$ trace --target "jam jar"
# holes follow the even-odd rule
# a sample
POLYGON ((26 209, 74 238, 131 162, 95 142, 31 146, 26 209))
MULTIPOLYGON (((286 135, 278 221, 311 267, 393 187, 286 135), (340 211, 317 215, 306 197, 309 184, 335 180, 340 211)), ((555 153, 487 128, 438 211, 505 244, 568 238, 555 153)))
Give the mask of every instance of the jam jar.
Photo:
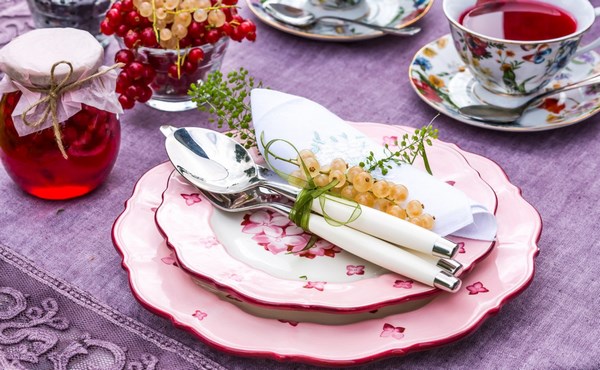
POLYGON ((63 144, 68 158, 64 158, 57 144, 53 127, 49 127, 37 132, 20 137, 15 128, 11 115, 21 95, 20 91, 3 95, 0 105, 0 157, 5 169, 14 182, 27 192, 38 197, 46 199, 68 199, 86 194, 98 187, 108 176, 116 160, 120 144, 120 125, 116 114, 104 111, 84 104, 79 112, 60 124, 63 144))
POLYGON ((6 74, 0 85, 2 96, 0 100, 0 159, 6 171, 13 181, 26 192, 41 198, 57 200, 78 197, 96 189, 108 176, 115 163, 119 149, 121 136, 118 115, 122 111, 114 91, 116 72, 110 68, 102 67, 103 47, 86 31, 70 29, 41 29, 29 32, 13 40, 0 51, 0 69, 6 74), (40 57, 35 62, 27 57, 32 51, 23 52, 23 48, 34 48, 40 57), (53 43, 69 42, 72 46, 76 40, 78 46, 77 50, 53 43), (55 99, 56 109, 50 109, 49 99, 55 99))

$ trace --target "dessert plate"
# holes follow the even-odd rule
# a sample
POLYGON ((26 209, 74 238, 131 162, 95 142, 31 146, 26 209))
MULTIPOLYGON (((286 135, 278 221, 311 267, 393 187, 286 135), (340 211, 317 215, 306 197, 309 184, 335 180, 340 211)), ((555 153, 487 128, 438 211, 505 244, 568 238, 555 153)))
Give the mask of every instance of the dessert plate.
MULTIPOLYGON (((176 172, 170 176, 161 204, 156 213, 156 223, 172 249, 180 267, 196 278, 228 293, 245 302, 275 308, 346 313, 371 311, 389 305, 422 298, 442 291, 391 272, 357 257, 324 240, 318 241, 313 248, 302 251, 310 236, 284 216, 266 210, 244 213, 228 213, 217 210, 191 185, 176 172)), ((463 156, 448 144, 437 142, 427 150, 435 177, 460 189, 477 203, 492 211, 496 209, 496 197, 491 188, 468 163, 463 156)), ((493 246, 494 242, 451 237, 449 238, 463 246, 455 258, 464 265, 464 271, 470 270, 476 262, 484 258, 493 246)))
MULTIPOLYGON (((172 170, 172 165, 165 163, 147 172, 138 182, 123 212, 115 222, 112 233, 114 244, 123 257, 123 266, 128 272, 132 293, 148 309, 171 320, 175 326, 189 331, 208 344, 227 352, 242 355, 325 365, 350 366, 393 355, 399 355, 443 345, 457 340, 474 331, 481 323, 527 287, 534 275, 534 259, 538 252, 536 244, 541 231, 541 219, 536 210, 521 197, 520 190, 510 183, 501 168, 488 159, 469 153, 461 152, 497 194, 498 243, 488 257, 479 264, 464 280, 463 288, 456 294, 440 295, 420 309, 345 325, 328 325, 261 318, 247 313, 236 306, 197 286, 185 272, 176 267, 170 251, 154 223, 154 213, 160 202, 165 183, 172 170)), ((358 128, 375 137, 386 135, 400 135, 404 132, 400 127, 372 124, 357 124, 358 128)))
MULTIPOLYGON (((326 41, 355 41, 376 38, 384 35, 383 32, 358 25, 343 25, 328 23, 324 21, 318 22, 314 25, 309 27, 298 27, 285 24, 276 20, 267 13, 263 6, 266 0, 246 0, 250 9, 260 20, 268 25, 281 31, 305 38, 326 41)), ((364 0, 365 14, 360 20, 371 24, 401 28, 412 24, 422 18, 430 10, 434 0, 364 0)), ((344 10, 334 11, 324 9, 323 6, 319 6, 319 1, 300 0, 296 1, 282 1, 286 4, 306 9, 318 16, 326 14, 355 19, 349 12, 344 10)))
MULTIPOLYGON (((594 86, 574 90, 548 97, 534 108, 527 111, 518 122, 507 124, 499 124, 477 121, 460 114, 457 108, 475 104, 490 104, 511 107, 517 106, 529 98, 521 98, 498 96, 483 89, 475 80, 460 58, 454 46, 451 36, 448 34, 428 44, 417 52, 409 68, 409 76, 413 88, 421 99, 440 112, 459 121, 475 126, 500 131, 523 132, 549 130, 568 126, 589 118, 600 111, 600 86, 594 86)), ((561 73, 556 76, 548 86, 557 87, 582 80, 600 72, 600 57, 596 52, 590 51, 574 58, 561 73)))

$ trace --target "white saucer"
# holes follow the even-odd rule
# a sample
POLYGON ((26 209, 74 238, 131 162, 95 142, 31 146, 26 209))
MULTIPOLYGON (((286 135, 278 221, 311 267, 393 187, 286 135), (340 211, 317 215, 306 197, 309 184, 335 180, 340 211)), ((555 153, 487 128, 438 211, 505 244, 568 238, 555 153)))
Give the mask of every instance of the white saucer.
MULTIPOLYGON (((528 110, 517 123, 505 124, 498 124, 473 120, 460 114, 457 108, 475 104, 490 104, 515 108, 530 97, 511 97, 495 95, 481 87, 475 80, 460 58, 453 44, 451 36, 448 34, 428 44, 417 52, 409 68, 409 75, 412 86, 422 100, 440 112, 459 121, 475 126, 500 131, 524 132, 550 130, 575 124, 592 116, 600 111, 600 87, 590 87, 570 91, 546 98, 536 107, 528 110)), ((600 56, 592 51, 581 55, 572 60, 563 71, 550 82, 548 88, 554 88, 578 81, 600 72, 600 56)))
MULTIPOLYGON (((351 9, 332 10, 313 5, 310 0, 292 0, 284 2, 288 5, 304 8, 312 12, 317 16, 332 15, 353 19, 359 19, 367 23, 383 26, 387 26, 399 28, 407 26, 421 19, 429 10, 433 4, 433 0, 364 0, 364 5, 351 9)), ((363 26, 346 24, 345 25, 328 23, 323 21, 309 27, 298 27, 285 24, 276 20, 266 12, 263 6, 265 0, 246 0, 251 11, 263 22, 270 26, 287 33, 306 38, 325 41, 355 41, 375 38, 385 35, 380 31, 374 30, 363 26)))

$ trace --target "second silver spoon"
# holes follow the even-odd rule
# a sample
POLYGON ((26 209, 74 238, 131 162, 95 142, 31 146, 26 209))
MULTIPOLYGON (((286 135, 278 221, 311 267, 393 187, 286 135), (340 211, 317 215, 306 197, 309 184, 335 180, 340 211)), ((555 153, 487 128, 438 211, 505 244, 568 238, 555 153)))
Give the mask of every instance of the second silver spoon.
POLYGON ((267 13, 280 22, 295 26, 302 27, 311 26, 322 20, 336 20, 348 23, 359 25, 383 32, 383 33, 398 36, 411 36, 416 34, 422 30, 418 27, 412 27, 398 28, 381 26, 356 20, 333 16, 323 16, 319 17, 307 10, 275 2, 266 2, 263 6, 267 13))

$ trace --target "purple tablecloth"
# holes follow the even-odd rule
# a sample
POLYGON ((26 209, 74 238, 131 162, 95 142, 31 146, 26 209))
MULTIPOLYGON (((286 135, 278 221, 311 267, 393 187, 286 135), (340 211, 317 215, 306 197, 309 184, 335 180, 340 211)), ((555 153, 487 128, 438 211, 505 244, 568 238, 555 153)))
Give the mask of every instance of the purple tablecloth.
MULTIPOLYGON (((26 368, 47 369, 58 363, 58 349, 63 355, 75 339, 65 333, 75 331, 88 342, 92 339, 128 350, 120 364, 132 369, 243 368, 311 368, 305 365, 239 357, 219 352, 140 306, 131 293, 127 278, 111 240, 111 227, 129 196, 136 181, 145 171, 166 160, 162 136, 157 127, 162 124, 207 126, 206 115, 195 111, 180 113, 162 113, 140 104, 122 116, 123 139, 119 158, 109 179, 101 188, 86 197, 70 201, 43 201, 24 194, 0 169, 0 286, 0 314, 11 305, 6 288, 14 296, 26 297, 28 307, 39 306, 31 312, 54 312, 65 319, 55 347, 27 357, 27 348, 8 343, 4 324, 8 319, 0 315, 0 368, 19 365, 12 358, 25 358, 19 361, 26 368), (15 355, 20 349, 24 354, 20 357, 15 355)), ((501 165, 513 183, 522 189, 524 197, 539 210, 544 222, 534 280, 527 290, 504 307, 470 336, 440 348, 385 360, 364 366, 369 369, 416 368, 522 369, 569 368, 591 369, 600 367, 600 283, 596 272, 600 242, 600 182, 597 177, 600 172, 600 115, 579 124, 550 132, 517 134, 490 131, 465 125, 441 115, 435 122, 442 140, 456 143, 463 149, 488 157, 501 165)), ((362 121, 419 127, 430 121, 436 112, 417 97, 408 83, 407 69, 414 54, 423 44, 448 33, 448 26, 441 12, 442 2, 438 0, 428 15, 418 23, 424 31, 412 38, 385 37, 358 43, 323 43, 291 36, 270 28, 256 19, 258 39, 255 43, 232 44, 225 59, 224 72, 244 66, 271 88, 314 99, 348 121, 362 121)), ((31 28, 27 7, 22 0, 0 0, 0 45, 31 28)), ((116 49, 114 42, 107 50, 109 58, 116 49)), ((595 25, 591 35, 600 35, 600 26, 595 25)), ((244 3, 243 14, 253 18, 244 3)))

